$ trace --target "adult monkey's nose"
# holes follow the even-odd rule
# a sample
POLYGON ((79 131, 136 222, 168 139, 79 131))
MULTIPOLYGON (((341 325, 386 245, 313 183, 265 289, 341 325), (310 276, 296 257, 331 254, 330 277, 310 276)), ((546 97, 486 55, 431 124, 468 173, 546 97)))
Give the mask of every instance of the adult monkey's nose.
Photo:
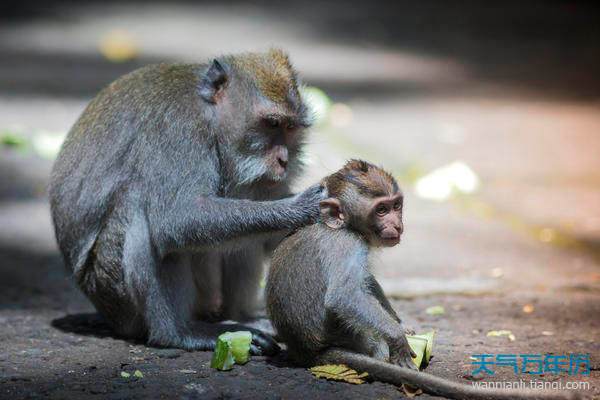
POLYGON ((287 168, 289 157, 288 151, 287 147, 280 145, 276 147, 276 158, 279 164, 284 170, 287 168))

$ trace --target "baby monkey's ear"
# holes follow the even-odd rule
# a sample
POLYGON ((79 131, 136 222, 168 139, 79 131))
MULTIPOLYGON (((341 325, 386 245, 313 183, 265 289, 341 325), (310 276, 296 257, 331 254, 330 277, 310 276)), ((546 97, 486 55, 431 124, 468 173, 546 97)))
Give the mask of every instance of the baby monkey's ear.
POLYGON ((333 229, 338 229, 342 228, 345 224, 345 217, 342 211, 341 203, 337 199, 331 198, 320 201, 320 212, 322 221, 329 227, 333 229))

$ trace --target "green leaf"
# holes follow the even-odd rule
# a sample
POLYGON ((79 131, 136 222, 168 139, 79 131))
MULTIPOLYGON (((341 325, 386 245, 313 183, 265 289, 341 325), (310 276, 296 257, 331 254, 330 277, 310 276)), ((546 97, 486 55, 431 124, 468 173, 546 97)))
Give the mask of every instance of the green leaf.
POLYGON ((437 305, 436 306, 432 306, 427 308, 425 312, 429 315, 443 315, 445 312, 445 310, 443 306, 437 305))
POLYGON ((333 365, 335 364, 328 364, 326 365, 316 366, 309 369, 313 375, 319 378, 324 378, 330 380, 334 380, 343 381, 354 384, 361 384, 365 382, 363 378, 367 377, 368 373, 365 372, 360 374, 356 371, 343 364, 333 365))
POLYGON ((25 147, 27 144, 27 139, 22 136, 18 135, 18 134, 7 131, 2 131, 4 132, 0 132, 0 144, 9 147, 25 147))
POLYGON ((509 330, 499 330, 497 331, 489 331, 486 336, 489 337, 497 337, 506 336, 511 341, 515 341, 516 339, 515 335, 509 330))

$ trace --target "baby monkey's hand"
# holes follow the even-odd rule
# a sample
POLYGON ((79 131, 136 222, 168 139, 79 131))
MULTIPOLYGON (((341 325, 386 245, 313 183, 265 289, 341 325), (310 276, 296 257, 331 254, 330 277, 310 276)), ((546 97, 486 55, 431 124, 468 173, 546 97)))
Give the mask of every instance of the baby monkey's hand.
POLYGON ((390 362, 399 366, 402 367, 415 370, 419 370, 413 361, 416 356, 416 354, 412 351, 404 333, 403 332, 397 340, 396 340, 394 344, 390 346, 390 362))

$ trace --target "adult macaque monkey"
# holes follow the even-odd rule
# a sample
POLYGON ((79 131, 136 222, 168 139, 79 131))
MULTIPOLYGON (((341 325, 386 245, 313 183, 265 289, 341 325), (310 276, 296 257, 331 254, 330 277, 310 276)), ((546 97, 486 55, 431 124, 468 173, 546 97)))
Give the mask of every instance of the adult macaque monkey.
MULTIPOLYGON (((88 106, 69 133, 53 169, 50 187, 51 210, 57 239, 67 265, 82 290, 119 334, 131 338, 144 338, 152 345, 198 350, 213 349, 218 333, 239 327, 208 322, 215 317, 240 321, 252 316, 264 257, 265 242, 273 235, 313 222, 318 216, 322 188, 318 185, 290 198, 289 183, 300 171, 299 157, 305 128, 309 125, 306 107, 299 94, 297 76, 286 55, 279 49, 262 54, 245 54, 218 58, 205 65, 164 64, 145 67, 120 78, 102 91, 88 106)), ((273 354, 279 347, 269 336, 254 329, 252 352, 256 354, 273 354)))
POLYGON ((337 172, 324 179, 329 198, 321 202, 321 222, 301 229, 285 239, 274 252, 267 284, 267 310, 280 338, 286 343, 291 360, 300 365, 345 364, 378 380, 400 385, 404 383, 417 387, 428 393, 456 399, 536 399, 565 398, 566 394, 559 392, 484 390, 448 381, 416 370, 401 322, 369 269, 368 260, 369 249, 373 247, 389 247, 398 244, 403 230, 402 217, 403 197, 393 177, 382 169, 361 160, 352 160, 337 172))

